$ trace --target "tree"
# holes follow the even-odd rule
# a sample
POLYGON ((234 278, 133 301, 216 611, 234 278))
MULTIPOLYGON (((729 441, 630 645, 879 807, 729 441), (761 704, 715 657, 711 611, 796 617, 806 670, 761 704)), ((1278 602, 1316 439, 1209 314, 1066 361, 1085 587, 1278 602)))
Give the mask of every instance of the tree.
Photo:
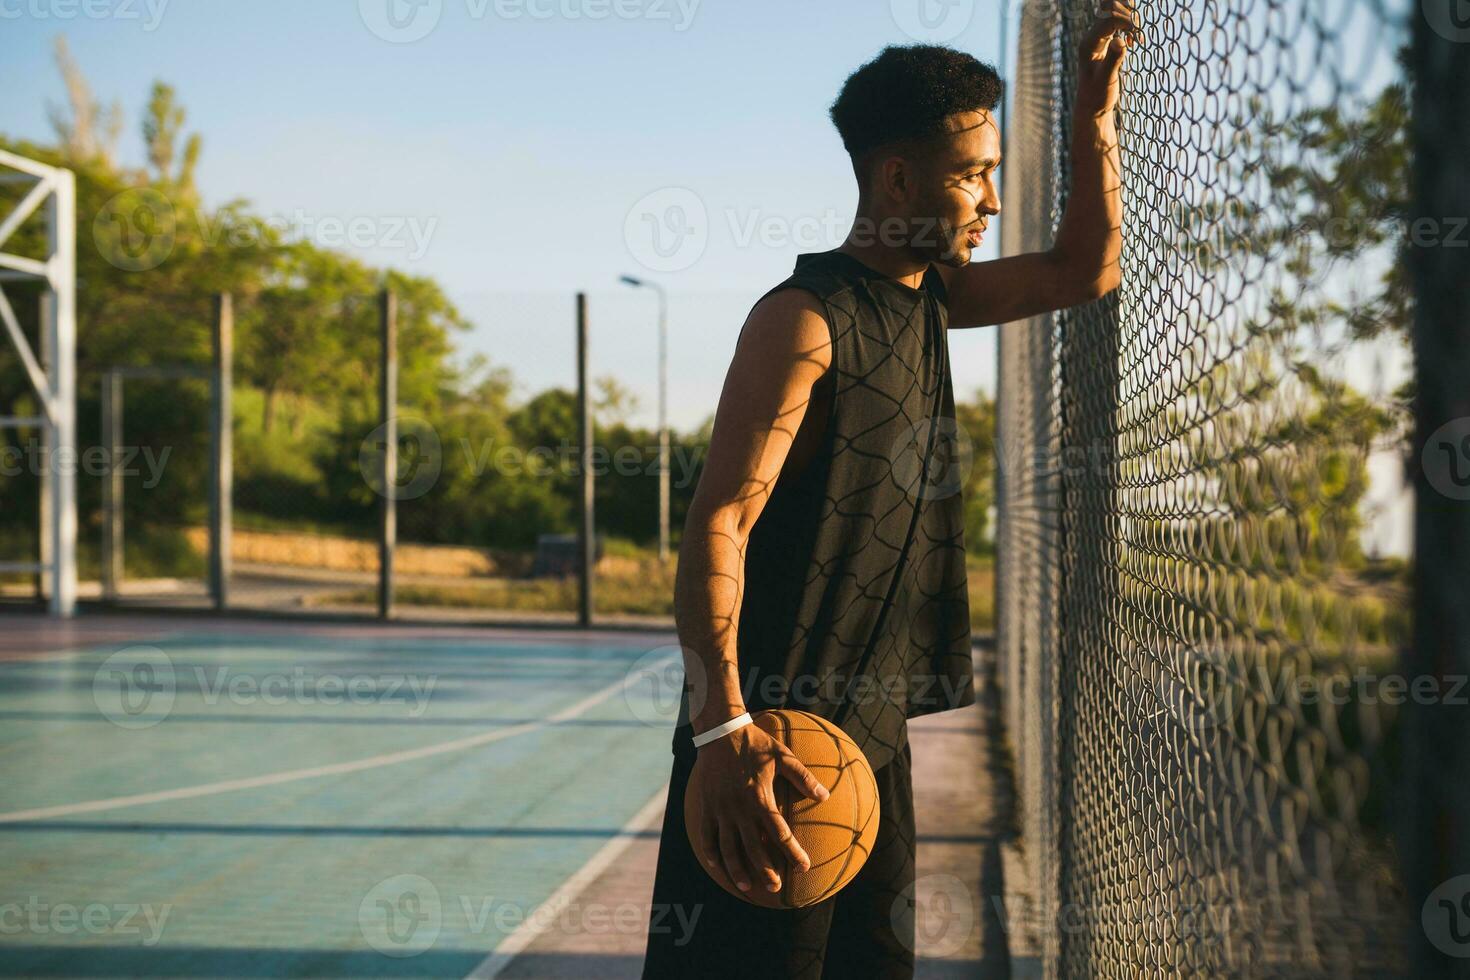
POLYGON ((597 422, 609 425, 626 425, 630 416, 639 409, 639 400, 632 390, 623 385, 614 376, 604 376, 597 379, 594 383, 596 391, 593 397, 593 406, 594 416, 597 422))
POLYGON ((108 108, 101 107, 92 94, 90 87, 71 54, 64 36, 58 35, 54 43, 54 56, 67 90, 67 104, 64 108, 48 103, 47 110, 49 119, 56 134, 61 155, 69 164, 88 164, 96 162, 111 167, 122 126, 122 112, 120 104, 116 101, 108 108))
POLYGON ((965 508, 965 541, 967 553, 975 554, 991 554, 994 548, 990 526, 995 505, 996 429, 996 405, 994 399, 977 390, 974 402, 956 403, 956 421, 959 431, 969 442, 972 452, 969 471, 965 473, 962 490, 965 508))
POLYGON ((178 139, 186 117, 185 109, 178 104, 173 86, 155 80, 143 122, 143 134, 149 165, 156 183, 173 185, 183 192, 192 192, 194 184, 194 173, 202 147, 201 137, 197 133, 189 135, 177 172, 174 167, 178 139))
MULTIPOLYGON (((257 514, 309 524, 344 525, 371 519, 372 508, 344 488, 363 484, 357 461, 362 441, 377 422, 378 291, 391 287, 399 298, 400 388, 403 408, 432 420, 463 398, 483 398, 494 391, 488 379, 469 389, 451 364, 451 334, 469 325, 433 280, 380 270, 308 242, 286 241, 279 229, 239 199, 206 209, 192 188, 202 140, 192 134, 179 152, 186 113, 173 88, 156 81, 140 131, 148 165, 134 170, 116 165, 113 150, 119 114, 100 111, 77 64, 59 41, 57 64, 67 83, 69 113, 53 110, 57 146, 0 139, 5 148, 42 162, 68 167, 76 176, 77 214, 79 441, 98 446, 99 386, 103 371, 119 366, 208 365, 214 301, 219 292, 233 295, 236 309, 237 405, 261 405, 249 420, 236 415, 236 503, 243 519, 257 514), (312 419, 288 433, 275 432, 275 414, 284 396, 312 419)), ((198 382, 129 384, 126 438, 156 451, 172 447, 165 483, 155 488, 129 487, 127 526, 139 531, 151 522, 201 519, 206 495, 207 390, 198 382)), ((34 525, 36 480, 0 474, 0 537, 34 525)), ((100 480, 81 480, 78 487, 85 551, 97 540, 88 528, 100 506, 100 480)), ((25 330, 31 334, 37 315, 37 289, 7 286, 25 330)), ((0 350, 0 393, 20 392, 29 386, 17 360, 0 350)), ((40 254, 45 222, 32 221, 19 228, 10 244, 23 255, 40 254)), ((130 540, 129 556, 142 556, 155 540, 162 551, 181 552, 160 533, 130 540)), ((15 203, 25 187, 0 184, 0 202, 15 203)))
MULTIPOLYGON (((1264 188, 1265 200, 1217 193, 1195 206, 1179 205, 1177 228, 1202 281, 1221 293, 1239 291, 1229 311, 1241 320, 1204 318, 1188 326, 1212 348, 1227 339, 1236 349, 1187 390, 1167 393, 1168 374, 1152 380, 1168 421, 1164 431, 1187 432, 1202 418, 1231 433, 1227 449, 1195 445, 1190 472, 1210 475, 1209 485, 1194 484, 1191 494, 1212 494, 1228 513, 1201 519, 1196 534, 1225 559, 1222 541, 1270 537, 1279 547, 1238 549, 1232 559, 1264 571, 1290 560, 1292 574, 1330 577, 1339 566, 1362 566, 1358 506, 1368 488, 1367 457, 1376 448, 1396 445, 1407 454, 1412 381, 1400 387, 1387 404, 1377 405, 1330 371, 1343 354, 1371 340, 1407 343, 1414 301, 1407 275, 1411 178, 1408 125, 1410 76, 1358 104, 1343 101, 1282 114, 1256 96, 1235 119, 1219 188, 1264 188), (1228 535, 1216 528, 1223 520, 1244 530, 1228 535)), ((1144 473, 1185 474, 1172 440, 1143 455, 1144 473)))

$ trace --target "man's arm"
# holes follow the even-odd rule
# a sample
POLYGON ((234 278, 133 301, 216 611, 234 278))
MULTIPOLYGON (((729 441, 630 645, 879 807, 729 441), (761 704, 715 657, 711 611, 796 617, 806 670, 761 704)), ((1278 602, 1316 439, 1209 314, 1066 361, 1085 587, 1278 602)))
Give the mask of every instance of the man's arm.
POLYGON ((675 618, 682 646, 698 655, 701 662, 689 665, 688 677, 704 676, 707 685, 703 704, 691 704, 690 719, 697 734, 745 711, 736 673, 736 631, 744 588, 744 556, 750 532, 770 496, 810 402, 813 387, 831 365, 829 332, 814 297, 802 290, 790 289, 773 294, 753 309, 741 333, 718 404, 707 457, 686 518, 675 586, 675 618))
POLYGON ((955 328, 1005 323, 1098 299, 1118 286, 1121 249, 1121 172, 1117 130, 1114 115, 1118 91, 1118 75, 1127 45, 1138 36, 1132 8, 1125 0, 1109 0, 1079 48, 1078 87, 1072 115, 1071 182, 1066 206, 1051 249, 972 264, 959 269, 940 268, 949 296, 949 326, 955 328))
MULTIPOLYGON (((745 712, 738 670, 736 635, 745 581, 744 560, 750 532, 770 496, 810 402, 814 386, 832 364, 830 334, 816 299, 803 290, 789 289, 772 294, 755 306, 742 330, 718 405, 706 462, 686 517, 675 584, 675 618, 690 685, 690 719, 696 735, 745 712)), ((721 854, 726 874, 744 889, 757 877, 772 891, 780 889, 780 871, 789 861, 804 869, 810 863, 777 808, 772 781, 779 774, 812 799, 824 798, 825 788, 782 744, 752 724, 700 746, 688 791, 706 793, 705 826, 689 829, 700 836, 708 854, 721 854)))

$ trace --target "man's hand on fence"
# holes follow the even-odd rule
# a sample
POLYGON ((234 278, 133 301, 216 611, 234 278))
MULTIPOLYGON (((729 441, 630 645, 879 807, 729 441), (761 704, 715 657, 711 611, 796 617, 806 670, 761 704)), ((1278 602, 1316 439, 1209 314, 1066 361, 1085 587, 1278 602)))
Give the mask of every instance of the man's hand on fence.
POLYGON ((1122 0, 1106 0, 1100 5, 1097 19, 1080 44, 1075 110, 1078 115, 1095 118, 1110 117, 1117 103, 1119 86, 1118 78, 1125 51, 1129 46, 1143 41, 1142 32, 1131 4, 1122 0))

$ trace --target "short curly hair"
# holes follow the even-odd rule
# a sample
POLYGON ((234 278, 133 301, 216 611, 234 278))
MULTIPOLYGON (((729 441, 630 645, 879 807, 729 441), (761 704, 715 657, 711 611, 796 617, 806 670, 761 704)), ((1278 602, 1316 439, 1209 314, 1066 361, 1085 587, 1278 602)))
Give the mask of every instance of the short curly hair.
POLYGON ((945 134, 945 118, 959 112, 995 109, 1003 94, 1003 82, 993 67, 964 52, 941 45, 918 44, 888 47, 848 76, 829 113, 856 168, 862 156, 879 147, 910 140, 921 140, 945 134))

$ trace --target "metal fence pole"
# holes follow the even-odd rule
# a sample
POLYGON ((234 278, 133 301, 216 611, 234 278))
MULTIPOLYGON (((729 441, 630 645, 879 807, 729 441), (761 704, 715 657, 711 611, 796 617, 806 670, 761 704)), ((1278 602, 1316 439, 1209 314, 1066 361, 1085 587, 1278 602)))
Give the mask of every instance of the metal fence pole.
POLYGON ((385 288, 380 295, 380 326, 381 348, 380 379, 380 430, 383 443, 381 501, 379 589, 378 606, 380 619, 390 619, 393 615, 394 559, 397 537, 396 514, 397 468, 397 430, 398 368, 396 323, 397 313, 396 294, 385 288))
MULTIPOLYGON (((38 561, 42 567, 37 571, 35 579, 35 592, 37 600, 43 602, 49 597, 50 591, 46 567, 50 564, 52 552, 52 541, 49 531, 52 511, 51 502, 50 465, 42 467, 40 472, 38 528, 38 561)), ((51 332, 48 327, 53 315, 54 299, 50 291, 46 290, 39 295, 39 328, 37 332, 40 342, 40 364, 47 377, 51 376, 54 360, 51 332)))
POLYGON ((581 627, 590 627, 592 623, 595 547, 593 449, 594 431, 588 380, 589 363, 588 340, 587 298, 585 293, 578 293, 576 300, 577 332, 577 394, 581 479, 580 484, 579 561, 579 599, 578 620, 581 627))
POLYGON ((104 482, 102 591, 103 599, 116 600, 119 596, 121 583, 124 575, 124 487, 122 459, 123 423, 123 377, 113 369, 103 375, 101 392, 102 410, 102 436, 107 445, 108 474, 104 482))
MULTIPOLYGON (((1470 605, 1465 601, 1470 572, 1470 493, 1462 468, 1470 461, 1470 252, 1464 237, 1465 216, 1470 215, 1470 101, 1470 38, 1452 17, 1453 0, 1431 0, 1414 12, 1413 62, 1417 76, 1413 114, 1415 229, 1423 222, 1442 230, 1439 244, 1410 249, 1416 299, 1414 342, 1418 396, 1415 408, 1415 606, 1412 638, 1403 653, 1404 673, 1416 685, 1421 678, 1436 678, 1441 692, 1455 690, 1470 673, 1470 605), (1449 231, 1457 222, 1461 235, 1449 231)), ((1406 806, 1401 828, 1409 906, 1405 925, 1410 936, 1411 974, 1416 977, 1470 977, 1470 918, 1470 807, 1470 711, 1445 699, 1426 703, 1411 698, 1406 708, 1403 762, 1406 806)))
MULTIPOLYGON (((1025 905, 1008 911, 1014 969, 1055 976, 1059 942, 1056 932, 1058 892, 1057 734, 1060 686, 1057 650, 1059 511, 1055 317, 1048 314, 1000 327, 997 420, 999 527, 997 566, 997 645, 1004 667, 1007 721, 1014 751, 1023 880, 1008 886, 1025 905)), ((1026 179, 1008 181, 1001 228, 1003 252, 1006 256, 1043 250, 1051 244, 1058 204, 1055 125, 1057 27, 1053 10, 1043 5, 1025 4, 1020 13, 1013 102, 1007 107, 1003 136, 1009 165, 1026 179)))
POLYGON ((210 542, 210 586, 215 608, 221 611, 227 607, 232 560, 232 461, 233 307, 231 294, 223 293, 217 297, 214 322, 211 433, 210 542))
POLYGON ((48 277, 53 298, 46 328, 51 333, 50 344, 54 363, 51 378, 52 424, 48 429, 50 465, 56 467, 51 479, 52 587, 50 607, 52 614, 66 619, 74 614, 77 589, 77 486, 75 458, 65 465, 57 465, 63 453, 75 456, 77 449, 76 403, 75 235, 76 229, 74 176, 69 170, 57 170, 54 174, 55 187, 47 213, 52 250, 48 277))

